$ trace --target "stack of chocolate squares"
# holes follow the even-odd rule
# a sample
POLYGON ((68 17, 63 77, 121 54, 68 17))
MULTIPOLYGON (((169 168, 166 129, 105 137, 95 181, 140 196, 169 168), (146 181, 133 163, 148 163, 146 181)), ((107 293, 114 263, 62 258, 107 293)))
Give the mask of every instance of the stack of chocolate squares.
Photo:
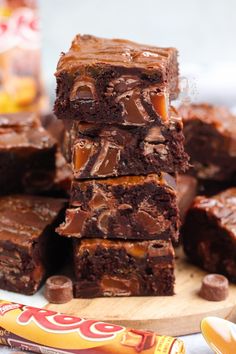
POLYGON ((70 198, 70 206, 67 210, 65 222, 56 230, 63 236, 73 237, 74 257, 75 297, 146 295, 172 295, 174 291, 174 250, 171 242, 178 242, 179 216, 176 201, 175 177, 177 172, 182 172, 188 167, 188 158, 184 151, 183 144, 182 122, 169 102, 178 96, 178 74, 177 51, 173 48, 160 48, 143 45, 128 41, 101 39, 86 35, 77 35, 68 53, 62 55, 57 68, 57 98, 55 104, 55 112, 58 118, 64 120, 66 128, 66 143, 67 157, 71 163, 74 175, 70 198))

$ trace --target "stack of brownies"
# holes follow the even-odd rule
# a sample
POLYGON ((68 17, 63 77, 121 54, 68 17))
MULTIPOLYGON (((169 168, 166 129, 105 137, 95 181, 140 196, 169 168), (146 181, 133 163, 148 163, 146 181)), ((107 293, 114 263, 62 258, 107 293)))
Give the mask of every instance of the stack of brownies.
POLYGON ((70 197, 70 205, 66 213, 66 220, 57 230, 62 236, 73 237, 74 257, 75 297, 146 295, 172 295, 174 291, 174 253, 172 242, 178 242, 179 217, 176 199, 176 173, 184 171, 188 165, 188 158, 184 151, 183 144, 182 122, 169 102, 178 96, 178 74, 177 51, 173 48, 157 48, 123 40, 108 40, 86 35, 77 35, 68 53, 62 55, 57 67, 57 98, 55 104, 55 112, 57 117, 64 120, 66 128, 66 136, 65 140, 68 159, 71 163, 74 175, 70 197))

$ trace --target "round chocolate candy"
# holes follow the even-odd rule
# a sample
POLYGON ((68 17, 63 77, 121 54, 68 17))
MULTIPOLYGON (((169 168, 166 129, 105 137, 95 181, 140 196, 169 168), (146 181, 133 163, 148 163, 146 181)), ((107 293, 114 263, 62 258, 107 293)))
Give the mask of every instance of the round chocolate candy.
POLYGON ((199 295, 203 298, 209 301, 220 301, 224 300, 228 297, 229 289, 229 284, 228 280, 225 276, 218 274, 209 274, 204 277, 202 281, 202 285, 200 290, 199 295))
POLYGON ((56 275, 48 278, 45 285, 45 289, 44 294, 46 298, 50 303, 61 304, 68 302, 73 298, 73 285, 71 279, 65 276, 61 275, 56 275))

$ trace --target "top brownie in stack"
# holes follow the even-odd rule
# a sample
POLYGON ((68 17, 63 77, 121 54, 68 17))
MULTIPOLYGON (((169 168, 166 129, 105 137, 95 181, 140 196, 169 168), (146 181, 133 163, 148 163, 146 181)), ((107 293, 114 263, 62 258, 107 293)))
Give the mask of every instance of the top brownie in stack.
POLYGON ((159 48, 145 45, 141 45, 131 41, 115 39, 103 39, 87 35, 77 35, 74 40, 68 53, 62 55, 57 67, 57 98, 55 104, 55 112, 58 118, 78 120, 82 122, 130 125, 137 125, 142 126, 154 121, 168 121, 168 113, 169 99, 178 97, 178 74, 177 51, 173 48, 159 48))

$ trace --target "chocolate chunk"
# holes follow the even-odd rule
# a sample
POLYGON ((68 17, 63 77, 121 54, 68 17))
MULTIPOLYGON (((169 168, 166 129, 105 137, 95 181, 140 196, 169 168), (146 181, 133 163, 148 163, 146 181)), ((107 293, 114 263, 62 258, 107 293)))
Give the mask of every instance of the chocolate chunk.
POLYGON ((73 285, 71 279, 65 276, 61 275, 56 275, 48 278, 45 284, 45 289, 44 294, 49 303, 62 304, 70 301, 73 297, 73 285))
POLYGON ((155 345, 156 341, 156 336, 154 332, 144 331, 131 329, 131 330, 126 333, 123 337, 121 342, 124 346, 133 347, 136 351, 138 353, 151 348, 155 345))
POLYGON ((123 109, 121 114, 124 118, 124 125, 132 125, 141 126, 145 125, 151 121, 150 117, 143 106, 141 100, 140 95, 137 91, 131 92, 133 91, 126 93, 119 97, 118 97, 117 101, 121 104, 123 109))
POLYGON ((93 81, 90 77, 82 78, 80 76, 79 80, 76 80, 70 94, 70 99, 73 103, 74 100, 80 100, 84 101, 91 100, 95 100, 96 98, 96 89, 93 81))
POLYGON ((225 300, 228 296, 229 290, 229 284, 228 280, 225 276, 217 274, 209 274, 204 277, 202 281, 202 285, 200 290, 199 295, 203 298, 209 301, 221 301, 225 300))

